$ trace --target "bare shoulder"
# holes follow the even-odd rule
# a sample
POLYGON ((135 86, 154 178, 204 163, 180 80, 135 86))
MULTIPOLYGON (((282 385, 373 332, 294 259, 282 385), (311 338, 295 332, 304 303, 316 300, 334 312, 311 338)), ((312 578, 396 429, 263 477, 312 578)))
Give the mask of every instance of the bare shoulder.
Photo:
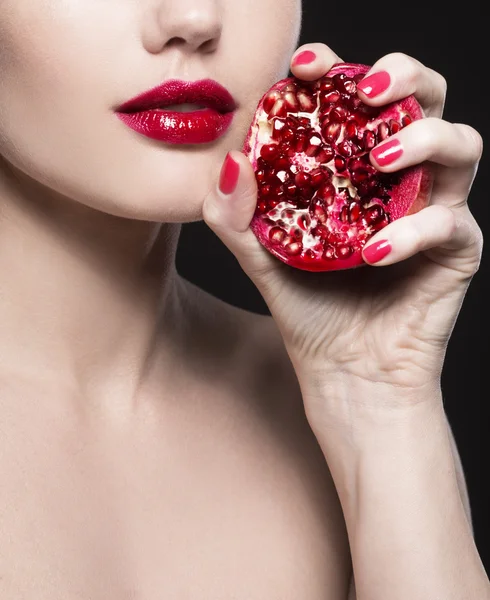
MULTIPOLYGON (((290 481, 296 480, 301 486, 298 496, 309 498, 310 505, 303 503, 304 518, 316 532, 312 537, 312 545, 316 535, 323 540, 322 553, 327 555, 326 560, 344 582, 339 598, 347 598, 347 588, 352 569, 345 523, 337 493, 328 465, 308 422, 305 413, 300 389, 295 373, 276 324, 271 317, 250 312, 227 304, 216 298, 200 296, 204 321, 219 331, 220 345, 225 348, 226 364, 229 373, 233 373, 233 385, 240 397, 252 406, 271 441, 270 449, 273 454, 280 457, 281 465, 277 464, 277 471, 289 472, 290 481)), ((290 501, 294 503, 294 492, 291 491, 290 501)))

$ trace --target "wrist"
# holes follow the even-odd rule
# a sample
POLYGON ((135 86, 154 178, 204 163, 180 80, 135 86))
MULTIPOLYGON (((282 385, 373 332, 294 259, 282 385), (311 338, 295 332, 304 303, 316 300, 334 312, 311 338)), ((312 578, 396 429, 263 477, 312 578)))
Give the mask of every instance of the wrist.
POLYGON ((437 418, 445 418, 440 381, 428 381, 417 387, 403 386, 385 381, 369 382, 359 378, 337 374, 326 382, 305 385, 300 381, 307 418, 321 446, 327 449, 333 446, 337 452, 344 448, 360 451, 374 439, 382 439, 385 435, 389 438, 396 432, 408 432, 426 419, 437 418))

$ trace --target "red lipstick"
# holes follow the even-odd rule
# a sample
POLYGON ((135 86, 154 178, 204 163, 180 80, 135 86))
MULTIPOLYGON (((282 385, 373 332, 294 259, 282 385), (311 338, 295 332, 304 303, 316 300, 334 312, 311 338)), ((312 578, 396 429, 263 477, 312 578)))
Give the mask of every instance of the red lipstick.
POLYGON ((116 115, 128 126, 135 131, 152 139, 174 144, 200 144, 214 141, 223 135, 231 124, 237 106, 232 96, 223 86, 212 80, 207 79, 194 82, 188 82, 177 80, 169 80, 125 103, 116 110, 116 115), (183 109, 190 108, 189 113, 177 107, 184 104, 197 105, 194 107, 182 107, 183 109))

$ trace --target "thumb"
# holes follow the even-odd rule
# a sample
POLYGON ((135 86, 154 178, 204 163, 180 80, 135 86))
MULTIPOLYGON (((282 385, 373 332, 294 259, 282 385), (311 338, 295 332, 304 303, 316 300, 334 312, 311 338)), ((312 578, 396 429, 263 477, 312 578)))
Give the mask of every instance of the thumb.
POLYGON ((261 280, 275 268, 278 261, 267 252, 258 241, 249 226, 255 211, 257 200, 257 184, 252 166, 247 158, 242 152, 232 151, 227 154, 221 169, 219 180, 214 188, 205 199, 203 207, 203 218, 206 223, 235 256, 245 272, 260 289, 261 280))

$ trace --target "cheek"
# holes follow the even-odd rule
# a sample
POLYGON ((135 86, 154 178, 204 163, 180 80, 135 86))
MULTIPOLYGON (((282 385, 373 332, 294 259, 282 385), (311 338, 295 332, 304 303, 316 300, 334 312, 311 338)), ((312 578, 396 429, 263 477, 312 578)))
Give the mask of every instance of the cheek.
POLYGON ((228 53, 235 61, 234 68, 239 72, 241 77, 253 91, 255 96, 264 92, 274 83, 288 75, 291 56, 296 48, 298 43, 301 23, 301 0, 250 0, 246 2, 231 2, 236 5, 231 10, 230 19, 232 23, 225 35, 231 36, 231 40, 226 39, 226 46, 231 46, 228 53))

